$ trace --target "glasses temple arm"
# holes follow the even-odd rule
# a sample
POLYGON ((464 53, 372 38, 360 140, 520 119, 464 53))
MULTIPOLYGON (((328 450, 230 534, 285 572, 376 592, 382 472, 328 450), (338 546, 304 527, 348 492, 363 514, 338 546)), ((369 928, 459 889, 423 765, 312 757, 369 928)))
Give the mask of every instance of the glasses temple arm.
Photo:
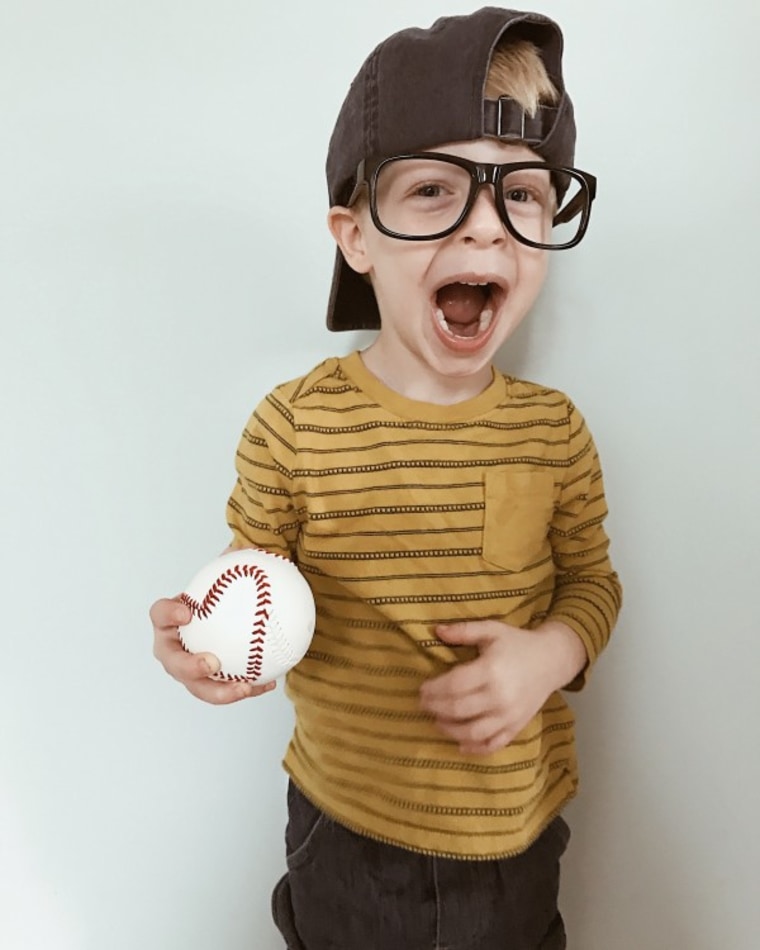
POLYGON ((553 226, 569 222, 573 218, 582 211, 586 201, 586 194, 581 190, 553 219, 553 226))
POLYGON ((595 196, 596 189, 596 185, 595 181, 584 181, 585 186, 578 193, 553 219, 552 225, 555 226, 569 222, 573 218, 587 207, 589 208, 595 196))

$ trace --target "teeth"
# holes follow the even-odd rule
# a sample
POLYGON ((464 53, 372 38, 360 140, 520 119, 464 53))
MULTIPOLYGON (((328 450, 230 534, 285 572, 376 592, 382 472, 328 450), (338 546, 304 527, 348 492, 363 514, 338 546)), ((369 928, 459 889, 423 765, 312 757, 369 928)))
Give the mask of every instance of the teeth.
MULTIPOLYGON (((493 311, 489 309, 482 311, 479 319, 478 330, 478 334, 483 333, 489 328, 494 316, 493 311)), ((441 309, 437 308, 434 313, 437 321, 441 327, 447 334, 453 338, 459 338, 459 335, 454 333, 449 325, 446 321, 445 317, 441 309)))
POLYGON ((489 287, 489 282, 465 281, 464 284, 468 286, 481 287, 489 287))
POLYGON ((453 337, 454 335, 451 330, 445 319, 444 315, 441 309, 437 308, 435 311, 435 316, 437 321, 443 330, 449 335, 453 337))

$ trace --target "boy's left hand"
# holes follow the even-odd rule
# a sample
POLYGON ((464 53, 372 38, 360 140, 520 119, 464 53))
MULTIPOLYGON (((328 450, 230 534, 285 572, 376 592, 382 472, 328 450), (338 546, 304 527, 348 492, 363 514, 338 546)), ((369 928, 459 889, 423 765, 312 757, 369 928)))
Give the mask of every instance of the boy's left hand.
POLYGON ((480 655, 476 659, 459 665, 444 674, 424 683, 420 692, 422 708, 433 716, 441 732, 457 742, 462 753, 489 754, 509 744, 542 707, 552 692, 565 686, 584 668, 588 658, 582 641, 569 626, 558 621, 548 621, 536 630, 526 630, 493 620, 464 622, 436 627, 436 635, 445 643, 478 647, 480 655))

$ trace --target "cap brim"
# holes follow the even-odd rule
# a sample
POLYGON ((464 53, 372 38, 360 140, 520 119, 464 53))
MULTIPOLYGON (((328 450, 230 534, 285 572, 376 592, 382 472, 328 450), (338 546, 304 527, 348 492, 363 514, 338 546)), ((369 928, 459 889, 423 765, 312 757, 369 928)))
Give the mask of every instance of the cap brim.
POLYGON ((327 328, 333 331, 342 331, 380 328, 380 317, 375 296, 370 283, 347 264, 340 250, 336 248, 336 256, 327 314, 327 328))

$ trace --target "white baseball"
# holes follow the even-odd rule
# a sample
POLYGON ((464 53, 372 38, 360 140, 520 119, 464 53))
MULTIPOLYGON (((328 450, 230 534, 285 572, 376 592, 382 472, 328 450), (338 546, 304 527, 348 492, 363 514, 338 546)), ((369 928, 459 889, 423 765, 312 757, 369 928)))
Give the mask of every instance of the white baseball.
POLYGON ((189 623, 178 628, 182 645, 189 653, 210 652, 219 659, 221 667, 214 679, 266 683, 279 677, 300 661, 307 652, 315 628, 315 605, 309 584, 293 563, 287 558, 258 549, 242 549, 223 554, 207 565, 193 578, 180 599, 191 608, 193 616, 189 623))

